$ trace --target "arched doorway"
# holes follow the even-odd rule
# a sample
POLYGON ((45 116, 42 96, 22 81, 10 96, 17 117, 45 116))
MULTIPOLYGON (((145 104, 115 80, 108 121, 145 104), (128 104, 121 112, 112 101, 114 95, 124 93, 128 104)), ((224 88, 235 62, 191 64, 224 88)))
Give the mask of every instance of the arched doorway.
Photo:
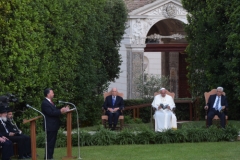
MULTIPOLYGON (((169 52, 170 47, 172 52, 182 52, 185 50, 187 43, 180 43, 181 40, 175 41, 171 41, 170 39, 168 43, 166 39, 164 43, 153 44, 155 43, 146 43, 146 38, 153 33, 156 33, 164 35, 172 35, 173 31, 178 31, 176 26, 183 27, 182 23, 187 23, 187 12, 182 6, 181 1, 177 0, 159 0, 157 1, 152 1, 145 5, 139 6, 135 8, 128 13, 128 26, 125 31, 119 52, 122 58, 121 71, 119 78, 114 81, 109 87, 118 87, 120 92, 124 93, 124 98, 131 99, 135 98, 139 98, 138 93, 136 90, 136 85, 135 81, 137 80, 139 76, 142 76, 145 70, 152 74, 151 69, 157 65, 160 66, 156 73, 157 74, 164 74, 161 68, 163 64, 161 63, 166 61, 161 59, 165 57, 162 55, 166 52, 169 52), (150 49, 152 53, 153 52, 164 52, 163 54, 156 54, 159 60, 153 65, 152 60, 148 57, 144 58, 144 52, 149 52, 150 49), (167 30, 165 29, 170 28, 167 30)), ((156 60, 156 56, 152 58, 156 60)), ((179 34, 183 34, 181 31, 179 34)))
POLYGON ((176 97, 181 98, 191 97, 189 90, 189 87, 187 81, 187 71, 186 69, 187 65, 186 60, 186 55, 184 51, 187 45, 187 42, 185 38, 186 34, 184 30, 184 23, 179 20, 170 18, 159 21, 152 26, 149 30, 146 37, 146 46, 144 50, 144 56, 148 57, 148 56, 152 57, 155 52, 155 55, 159 54, 162 56, 159 60, 160 66, 155 66, 155 70, 159 69, 161 74, 161 75, 169 77, 170 82, 170 86, 169 90, 176 93, 176 97))

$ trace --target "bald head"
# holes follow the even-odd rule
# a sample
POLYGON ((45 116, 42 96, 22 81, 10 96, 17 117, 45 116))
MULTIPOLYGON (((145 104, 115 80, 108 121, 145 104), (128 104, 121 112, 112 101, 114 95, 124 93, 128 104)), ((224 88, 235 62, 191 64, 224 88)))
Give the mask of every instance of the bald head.
POLYGON ((112 94, 112 96, 116 96, 117 94, 117 88, 112 88, 111 92, 112 94))

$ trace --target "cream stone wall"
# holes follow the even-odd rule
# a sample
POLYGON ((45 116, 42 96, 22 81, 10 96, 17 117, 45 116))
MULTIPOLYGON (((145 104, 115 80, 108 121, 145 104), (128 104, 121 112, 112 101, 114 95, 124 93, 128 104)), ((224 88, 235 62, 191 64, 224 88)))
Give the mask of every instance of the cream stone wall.
POLYGON ((158 52, 152 52, 144 53, 144 48, 146 47, 145 40, 148 32, 154 24, 162 20, 171 18, 178 20, 186 24, 188 19, 186 18, 187 12, 183 8, 180 0, 125 0, 129 11, 128 16, 128 27, 122 41, 121 46, 119 53, 122 57, 122 61, 120 77, 110 84, 109 90, 113 87, 117 87, 119 91, 124 93, 124 98, 126 99, 137 98, 137 94, 135 90, 136 87, 134 83, 135 79, 142 74, 142 72, 144 69, 144 58, 147 58, 149 61, 148 70, 149 74, 157 74, 161 75, 161 54, 158 52))
POLYGON ((144 56, 148 58, 149 63, 145 71, 145 73, 156 75, 161 75, 161 52, 144 52, 144 56))

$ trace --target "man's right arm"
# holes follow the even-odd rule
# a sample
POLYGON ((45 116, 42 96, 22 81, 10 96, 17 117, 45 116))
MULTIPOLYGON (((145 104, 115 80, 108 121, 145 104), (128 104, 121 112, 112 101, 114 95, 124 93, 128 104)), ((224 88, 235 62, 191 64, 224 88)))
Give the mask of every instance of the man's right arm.
POLYGON ((213 96, 211 95, 210 95, 207 103, 205 107, 203 108, 206 110, 208 110, 210 106, 211 100, 213 96))
POLYGON ((106 96, 103 106, 104 110, 106 110, 107 112, 108 108, 107 98, 106 96))
POLYGON ((41 106, 42 110, 43 113, 48 115, 51 116, 60 116, 61 114, 61 110, 57 109, 57 108, 53 110, 53 109, 50 108, 52 107, 45 102, 43 102, 41 106))

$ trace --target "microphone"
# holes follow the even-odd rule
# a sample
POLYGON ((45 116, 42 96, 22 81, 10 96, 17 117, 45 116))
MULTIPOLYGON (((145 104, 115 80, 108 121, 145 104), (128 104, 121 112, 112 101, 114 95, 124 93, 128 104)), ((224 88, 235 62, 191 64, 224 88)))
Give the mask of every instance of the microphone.
MULTIPOLYGON (((26 107, 30 108, 41 114, 43 116, 44 120, 45 134, 45 147, 47 151, 47 134, 46 121, 45 115, 41 112, 35 108, 31 106, 28 104, 26 104, 26 107)), ((47 152, 45 153, 46 155, 45 154, 46 160, 48 159, 47 156, 47 152)))
POLYGON ((75 111, 76 109, 77 119, 77 126, 78 140, 78 159, 82 159, 80 156, 80 143, 79 128, 79 118, 77 108, 73 103, 69 102, 67 102, 59 100, 58 102, 61 103, 65 104, 69 104, 73 106, 74 108, 75 111))
POLYGON ((58 101, 60 105, 62 103, 65 104, 70 104, 70 102, 66 102, 60 100, 58 101))

